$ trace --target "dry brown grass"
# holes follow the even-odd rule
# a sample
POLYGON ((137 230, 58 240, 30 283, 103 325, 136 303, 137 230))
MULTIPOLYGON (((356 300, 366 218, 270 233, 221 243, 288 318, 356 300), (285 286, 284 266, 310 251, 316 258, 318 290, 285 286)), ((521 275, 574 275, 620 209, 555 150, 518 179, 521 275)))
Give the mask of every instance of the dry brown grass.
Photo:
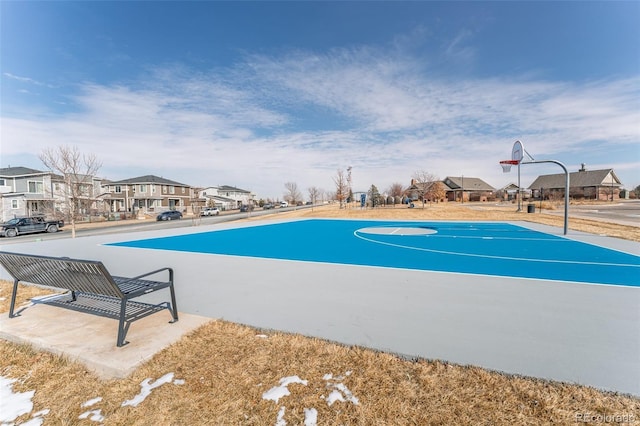
MULTIPOLYGON (((77 419, 80 414, 92 409, 100 409, 106 425, 275 425, 280 407, 286 407, 284 418, 288 425, 304 425, 304 408, 315 408, 318 413, 318 425, 435 425, 517 424, 521 425, 576 424, 578 414, 621 416, 640 425, 640 400, 630 396, 604 392, 587 387, 512 376, 473 367, 458 366, 436 361, 407 360, 388 354, 357 347, 348 347, 318 339, 271 331, 267 332, 223 321, 212 321, 158 354, 126 379, 103 381, 81 365, 51 354, 36 351, 27 346, 0 341, 0 376, 18 379, 13 390, 21 392, 36 390, 33 411, 51 409, 45 417, 45 424, 67 425, 99 423, 77 419), (121 407, 122 402, 140 393, 140 383, 147 378, 155 380, 171 372, 185 384, 166 384, 153 390, 150 396, 137 407, 121 407), (261 398, 264 392, 277 385, 281 378, 295 375, 308 381, 307 385, 293 384, 288 387, 291 393, 277 403, 261 398), (332 390, 331 383, 341 383, 358 398, 359 404, 339 402, 329 405, 325 399, 332 390), (83 408, 81 404, 95 397, 103 397, 102 401, 91 407, 83 408), (331 373, 335 380, 329 381, 323 377, 331 373)), ((561 226, 561 218, 478 210, 453 206, 437 207, 423 209, 338 210, 327 208, 285 213, 276 216, 377 218, 495 220, 530 220, 537 216, 551 225, 561 226)), ((12 283, 0 280, 0 312, 7 312, 12 283)), ((18 305, 45 291, 33 287, 20 291, 18 305)), ((611 232, 637 236, 632 228, 611 226, 611 232)), ((602 224, 586 224, 595 227, 603 234, 602 224)), ((30 417, 26 415, 19 418, 19 424, 30 417)))

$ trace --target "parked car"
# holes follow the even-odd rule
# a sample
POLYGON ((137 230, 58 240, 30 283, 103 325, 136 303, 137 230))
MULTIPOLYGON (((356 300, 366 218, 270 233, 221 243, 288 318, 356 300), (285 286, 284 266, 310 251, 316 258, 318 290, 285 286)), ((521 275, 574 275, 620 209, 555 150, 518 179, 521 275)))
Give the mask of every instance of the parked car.
POLYGON ((23 234, 27 234, 45 232, 53 233, 54 232, 58 232, 64 225, 64 221, 60 220, 45 220, 45 218, 41 216, 30 217, 16 218, 12 219, 7 222, 0 225, 0 236, 9 237, 14 237, 23 234))
POLYGON ((265 210, 272 209, 274 208, 273 204, 269 203, 265 204, 264 203, 263 209, 265 210))
POLYGON ((156 218, 157 221, 162 221, 180 219, 182 218, 182 213, 176 210, 169 210, 171 211, 166 211, 159 214, 156 218))
POLYGON ((289 206, 288 202, 284 201, 283 200, 280 204, 281 209, 282 208, 287 207, 289 206))
POLYGON ((206 207, 200 212, 200 216, 216 216, 220 214, 220 212, 218 208, 216 207, 206 207))
POLYGON ((252 206, 246 205, 242 205, 240 208, 240 212, 248 212, 253 210, 252 206))

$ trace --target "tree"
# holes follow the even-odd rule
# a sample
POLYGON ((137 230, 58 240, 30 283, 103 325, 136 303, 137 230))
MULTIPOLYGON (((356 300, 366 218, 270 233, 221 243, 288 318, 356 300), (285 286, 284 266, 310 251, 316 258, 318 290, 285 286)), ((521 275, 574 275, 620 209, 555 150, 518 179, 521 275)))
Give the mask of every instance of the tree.
POLYGON ((392 184, 391 184, 388 190, 387 191, 389 197, 392 198, 392 202, 394 205, 398 202, 401 202, 401 200, 405 192, 405 191, 402 184, 397 182, 392 184))
POLYGON ((432 186, 439 180, 436 175, 433 174, 426 171, 418 171, 414 173, 412 181, 413 185, 413 190, 417 193, 419 198, 422 202, 424 208, 427 197, 432 186))
POLYGON ((380 204, 380 201, 381 195, 378 190, 376 186, 372 184, 368 192, 369 199, 371 200, 371 207, 375 207, 380 204))
POLYGON ((75 222, 80 216, 82 209, 86 207, 86 203, 93 203, 93 179, 102 165, 93 154, 81 154, 77 147, 59 146, 55 148, 47 148, 40 154, 39 158, 46 167, 54 173, 61 175, 63 184, 59 186, 58 193, 52 195, 53 199, 60 197, 63 207, 63 211, 71 225, 72 239, 76 236, 75 222))
POLYGON ((443 184, 439 181, 435 181, 429 186, 425 195, 430 202, 432 201, 439 202, 439 200, 444 199, 446 195, 446 190, 443 184))
POLYGON ((285 187, 286 191, 284 195, 285 200, 291 205, 295 206, 298 202, 302 200, 302 196, 298 188, 296 183, 292 182, 286 182, 285 187))
POLYGON ((350 190, 348 181, 343 170, 339 169, 336 175, 333 179, 336 186, 335 198, 340 202, 340 208, 343 208, 343 204, 349 195, 350 190))
POLYGON ((640 185, 638 185, 631 191, 635 194, 635 198, 637 199, 640 198, 640 185))
POLYGON ((312 206, 312 210, 313 212, 313 207, 316 203, 321 194, 321 190, 315 186, 311 186, 313 187, 308 188, 308 192, 310 201, 312 206))

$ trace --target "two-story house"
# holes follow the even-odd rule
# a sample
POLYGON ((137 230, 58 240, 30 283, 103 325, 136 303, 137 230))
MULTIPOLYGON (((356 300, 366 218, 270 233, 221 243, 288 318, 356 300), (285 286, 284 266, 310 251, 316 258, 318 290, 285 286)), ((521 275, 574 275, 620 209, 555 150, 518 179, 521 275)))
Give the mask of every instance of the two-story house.
POLYGON ((3 222, 15 217, 26 216, 32 216, 38 214, 44 214, 51 210, 53 204, 52 187, 52 174, 50 173, 24 167, 8 167, 6 168, 0 168, 0 191, 1 201, 0 205, 1 213, 1 218, 3 222))
POLYGON ((193 190, 191 186, 153 175, 146 175, 138 177, 116 181, 111 181, 103 183, 103 190, 106 194, 105 201, 109 206, 110 212, 132 212, 155 213, 167 210, 174 210, 185 211, 190 207, 193 196, 193 190))
POLYGON ((255 195, 249 191, 226 185, 224 185, 217 187, 209 187, 198 190, 198 198, 203 201, 205 206, 217 207, 223 210, 235 209, 239 208, 243 205, 255 205, 255 195))
POLYGON ((24 167, 10 167, 0 169, 1 220, 5 221, 15 217, 41 215, 65 219, 69 219, 69 214, 88 216, 103 213, 101 195, 101 180, 95 176, 79 175, 68 176, 69 179, 48 171, 41 171, 24 167))

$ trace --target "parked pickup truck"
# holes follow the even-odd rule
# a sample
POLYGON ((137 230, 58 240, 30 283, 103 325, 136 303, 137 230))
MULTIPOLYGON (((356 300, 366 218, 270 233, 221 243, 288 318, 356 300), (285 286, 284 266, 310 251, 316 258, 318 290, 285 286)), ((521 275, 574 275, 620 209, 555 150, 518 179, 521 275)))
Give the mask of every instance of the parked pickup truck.
POLYGON ((16 218, 12 219, 7 222, 0 225, 0 236, 9 237, 14 237, 23 234, 46 232, 52 233, 57 232, 64 226, 64 221, 58 220, 47 220, 43 217, 36 216, 34 217, 30 217, 16 218))

